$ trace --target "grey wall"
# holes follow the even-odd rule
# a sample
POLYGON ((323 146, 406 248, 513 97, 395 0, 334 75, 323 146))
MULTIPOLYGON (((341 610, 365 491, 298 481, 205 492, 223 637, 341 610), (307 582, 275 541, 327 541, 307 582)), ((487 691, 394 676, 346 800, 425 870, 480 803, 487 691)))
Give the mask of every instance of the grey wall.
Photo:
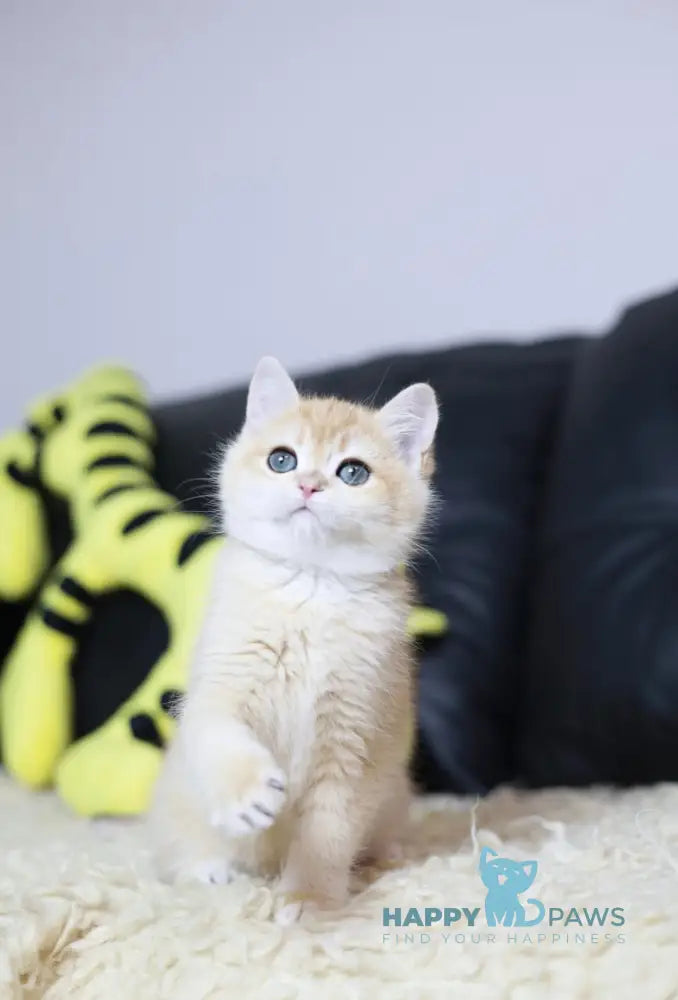
POLYGON ((602 0, 409 0, 1 0, 0 317, 3 349, 0 426, 16 420, 27 396, 61 382, 100 358, 117 357, 140 369, 157 395, 209 387, 244 375, 262 352, 273 351, 293 367, 388 348, 494 334, 521 336, 569 326, 601 327, 627 299, 674 282, 678 271, 678 5, 672 2, 602 0))

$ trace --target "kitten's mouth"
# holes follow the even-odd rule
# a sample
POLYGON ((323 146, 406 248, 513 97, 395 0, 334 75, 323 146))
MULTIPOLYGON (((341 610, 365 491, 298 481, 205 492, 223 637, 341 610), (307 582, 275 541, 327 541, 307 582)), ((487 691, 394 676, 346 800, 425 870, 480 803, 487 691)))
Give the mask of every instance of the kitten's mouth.
POLYGON ((317 519, 316 513, 312 510, 305 504, 299 506, 293 510, 290 516, 292 518, 296 517, 297 515, 301 515, 305 514, 317 519))
POLYGON ((504 874, 499 874, 498 877, 498 882, 501 886, 502 885, 507 881, 507 876, 504 874))

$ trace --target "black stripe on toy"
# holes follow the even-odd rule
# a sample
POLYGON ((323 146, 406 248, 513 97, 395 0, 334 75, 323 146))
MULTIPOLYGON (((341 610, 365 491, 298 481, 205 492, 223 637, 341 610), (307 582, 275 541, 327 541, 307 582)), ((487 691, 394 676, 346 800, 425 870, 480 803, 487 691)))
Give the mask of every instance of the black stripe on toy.
POLYGON ((27 427, 28 433, 32 436, 35 441, 40 442, 44 438, 45 434, 44 430, 38 425, 33 423, 29 423, 27 427))
POLYGON ((23 470, 15 461, 9 461, 6 466, 6 470, 8 477, 18 484, 27 487, 33 487, 37 486, 38 480, 34 470, 23 470))
POLYGON ((52 416, 56 423, 60 423, 64 421, 65 415, 65 410, 64 405, 58 404, 53 407, 52 412, 52 416))
POLYGON ((146 483, 135 483, 133 484, 120 484, 110 488, 100 494, 95 500, 95 504, 99 504, 117 494, 131 490, 148 487, 146 483))
POLYGON ((161 749, 164 749, 164 742, 151 716, 145 713, 140 713, 129 718, 129 724, 132 735, 136 739, 148 743, 161 749))
POLYGON ((45 625, 52 629, 73 639, 78 639, 82 633, 83 623, 74 622, 51 610, 43 606, 40 610, 41 617, 45 625))
POLYGON ((121 454, 108 454, 91 461, 87 467, 87 471, 93 471, 100 468, 123 467, 143 467, 142 463, 129 456, 121 454))
POLYGON ((96 598, 89 590, 79 583, 73 578, 68 576, 63 578, 60 584, 60 588, 63 593, 77 600, 82 604, 88 607, 92 607, 94 605, 96 598))
POLYGON ((118 421, 103 421, 90 427, 87 432, 86 436, 91 437, 103 434, 112 434, 123 435, 136 438, 140 436, 133 428, 126 424, 118 421))
POLYGON ((182 566, 196 551, 214 537, 213 533, 208 531, 198 531, 188 536, 182 544, 178 554, 177 561, 178 566, 182 566))
POLYGON ((167 512, 165 509, 149 509, 136 515, 125 524, 122 530, 122 535, 127 535, 137 530, 147 523, 167 512))
POLYGON ((140 401, 130 396, 123 394, 108 394, 101 397, 104 401, 117 402, 146 412, 146 406, 140 401))

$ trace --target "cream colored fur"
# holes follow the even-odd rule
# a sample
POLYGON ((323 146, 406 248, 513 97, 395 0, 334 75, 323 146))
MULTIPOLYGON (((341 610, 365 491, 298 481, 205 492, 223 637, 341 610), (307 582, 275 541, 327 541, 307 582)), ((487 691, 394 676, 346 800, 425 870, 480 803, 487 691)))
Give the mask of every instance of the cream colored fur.
POLYGON ((412 595, 403 568, 423 527, 431 498, 425 466, 438 419, 434 393, 427 385, 410 386, 378 412, 334 399, 301 399, 286 372, 272 359, 263 359, 251 382, 244 428, 225 453, 219 480, 227 541, 219 562, 177 734, 158 784, 152 818, 161 869, 172 878, 224 882, 239 868, 281 877, 280 922, 294 920, 304 906, 338 907, 346 901, 351 869, 360 858, 387 859, 404 831, 409 805, 407 770, 413 702, 411 651, 405 628, 412 595), (344 483, 337 472, 349 459, 365 463, 370 475, 360 486, 344 483), (293 455, 296 466, 283 474, 270 469, 267 457, 281 446, 293 455))

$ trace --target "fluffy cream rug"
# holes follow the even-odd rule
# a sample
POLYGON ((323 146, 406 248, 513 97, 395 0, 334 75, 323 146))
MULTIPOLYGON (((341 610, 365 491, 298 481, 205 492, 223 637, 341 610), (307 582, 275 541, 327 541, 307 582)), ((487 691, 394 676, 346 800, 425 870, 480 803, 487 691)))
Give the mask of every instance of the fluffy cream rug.
POLYGON ((291 1000, 296 997, 434 1000, 564 1000, 622 998, 665 1000, 678 997, 678 785, 618 793, 602 789, 521 794, 501 790, 479 804, 449 798, 422 800, 415 806, 413 835, 402 868, 362 876, 361 889, 343 913, 284 929, 271 921, 272 889, 242 877, 228 887, 166 887, 153 879, 141 823, 75 820, 52 795, 29 795, 0 775, 0 1000, 218 1000, 291 1000), (487 928, 483 907, 486 891, 478 875, 478 857, 483 845, 513 859, 538 861, 535 883, 520 897, 528 917, 538 910, 529 898, 543 901, 546 920, 536 927, 487 928), (384 907, 403 919, 442 917, 430 926, 383 927, 384 907), (454 915, 463 908, 480 910, 473 929, 454 915), (604 926, 586 926, 594 907, 608 912, 604 926), (612 907, 623 921, 612 926, 612 907))

